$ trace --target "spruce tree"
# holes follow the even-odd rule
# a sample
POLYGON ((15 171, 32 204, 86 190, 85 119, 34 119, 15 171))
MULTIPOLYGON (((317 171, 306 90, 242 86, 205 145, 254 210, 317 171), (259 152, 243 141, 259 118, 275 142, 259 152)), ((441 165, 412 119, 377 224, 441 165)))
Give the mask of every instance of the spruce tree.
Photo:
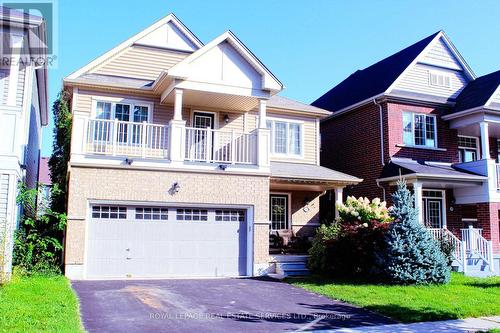
POLYGON ((414 197, 407 188, 405 181, 401 180, 398 184, 398 188, 392 197, 394 205, 390 213, 394 221, 385 235, 383 245, 377 254, 378 265, 383 275, 390 283, 399 284, 415 284, 448 283, 450 278, 450 270, 445 257, 437 243, 423 225, 419 223, 417 217, 418 213, 414 206, 414 197))

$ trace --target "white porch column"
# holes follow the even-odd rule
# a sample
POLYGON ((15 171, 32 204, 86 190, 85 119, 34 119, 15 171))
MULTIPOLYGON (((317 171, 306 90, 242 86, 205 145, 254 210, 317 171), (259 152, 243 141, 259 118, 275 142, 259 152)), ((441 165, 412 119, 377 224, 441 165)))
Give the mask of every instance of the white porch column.
POLYGON ((170 134, 169 137, 169 147, 170 161, 180 163, 184 161, 185 134, 185 122, 182 118, 183 89, 175 89, 174 94, 175 92, 174 117, 169 123, 170 128, 169 129, 170 134))
POLYGON ((260 167, 269 167, 270 163, 269 159, 270 151, 270 131, 267 127, 266 122, 267 117, 266 115, 267 99, 259 99, 259 122, 257 132, 257 165, 260 167))
POLYGON ((484 121, 483 121, 481 122, 480 123, 481 145, 482 152, 482 159, 489 159, 490 157, 489 138, 489 134, 488 123, 484 121))
POLYGON ((267 119, 267 100, 265 99, 260 99, 259 102, 259 128, 267 128, 267 123, 266 125, 267 119))
POLYGON ((343 201, 343 187, 337 187, 334 189, 335 193, 335 218, 339 217, 339 211, 337 205, 337 204, 341 204, 343 201))
POLYGON ((418 221, 422 224, 424 224, 424 217, 422 203, 423 203, 422 194, 422 184, 418 182, 414 182, 416 183, 413 183, 414 197, 415 203, 415 207, 417 210, 418 221))
POLYGON ((182 112, 183 94, 183 90, 181 89, 175 89, 174 91, 175 95, 174 110, 174 116, 173 120, 182 120, 182 112))

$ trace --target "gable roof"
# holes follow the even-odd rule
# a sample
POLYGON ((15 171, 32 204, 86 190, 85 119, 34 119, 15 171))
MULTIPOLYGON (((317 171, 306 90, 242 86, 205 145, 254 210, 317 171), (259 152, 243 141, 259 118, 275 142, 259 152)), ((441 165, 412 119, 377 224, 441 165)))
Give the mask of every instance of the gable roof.
POLYGON ((262 87, 264 89, 279 91, 285 87, 283 85, 278 79, 237 37, 229 30, 228 30, 208 43, 198 50, 194 52, 171 68, 167 71, 168 75, 181 78, 187 78, 189 75, 189 68, 190 64, 211 49, 224 42, 228 42, 232 46, 249 62, 251 66, 263 76, 262 87))
POLYGON ((367 103, 376 98, 386 95, 390 95, 394 86, 403 78, 406 72, 412 68, 417 62, 424 61, 424 57, 436 41, 441 41, 447 46, 468 79, 471 80, 475 79, 475 75, 469 66, 453 44, 442 30, 441 30, 394 54, 362 70, 357 71, 312 103, 314 105, 334 112, 333 116, 339 111, 347 111, 356 106, 367 103))
POLYGON ((171 22, 199 49, 204 45, 172 12, 170 14, 138 33, 128 39, 104 54, 98 57, 83 67, 72 73, 66 78, 71 80, 77 78, 81 75, 84 74, 93 68, 119 53, 153 31, 165 24, 171 22))
POLYGON ((498 71, 479 77, 467 84, 467 85, 457 97, 455 105, 451 112, 452 113, 468 110, 470 109, 487 105, 490 99, 500 86, 500 69, 498 71))
POLYGON ((362 70, 358 70, 311 104, 315 106, 333 111, 337 111, 367 99, 378 95, 384 93, 425 48, 440 32, 437 32, 404 49, 362 70))

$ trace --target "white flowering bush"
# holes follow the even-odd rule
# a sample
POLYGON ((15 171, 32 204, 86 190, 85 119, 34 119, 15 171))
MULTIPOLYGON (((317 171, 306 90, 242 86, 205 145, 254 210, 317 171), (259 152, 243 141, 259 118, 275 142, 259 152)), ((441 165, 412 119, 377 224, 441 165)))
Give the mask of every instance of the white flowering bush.
POLYGON ((339 213, 338 222, 343 223, 355 223, 367 227, 374 222, 381 222, 383 223, 392 221, 385 201, 381 201, 379 198, 375 198, 371 201, 365 197, 361 197, 357 199, 353 196, 349 196, 344 203, 338 203, 337 206, 339 213))

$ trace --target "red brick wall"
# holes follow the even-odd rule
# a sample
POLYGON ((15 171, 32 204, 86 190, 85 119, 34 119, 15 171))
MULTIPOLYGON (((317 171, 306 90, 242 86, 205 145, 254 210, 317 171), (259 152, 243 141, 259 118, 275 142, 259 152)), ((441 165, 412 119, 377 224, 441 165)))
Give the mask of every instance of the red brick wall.
POLYGON ((349 112, 343 115, 321 123, 321 137, 322 141, 321 160, 322 165, 336 170, 350 174, 363 179, 359 185, 345 189, 345 195, 366 196, 370 198, 382 196, 382 190, 377 187, 375 180, 379 177, 382 170, 381 159, 379 111, 378 105, 370 104, 353 111, 349 112))
POLYGON ((388 104, 388 113, 389 119, 387 127, 388 129, 388 147, 390 156, 405 158, 410 158, 418 160, 436 161, 454 163, 458 162, 457 139, 457 131, 449 128, 448 123, 440 118, 444 110, 420 106, 396 103, 392 102, 388 104), (437 140, 438 148, 443 150, 437 150, 406 147, 397 147, 403 144, 402 115, 403 111, 436 115, 437 127, 437 140))
POLYGON ((499 215, 500 203, 478 203, 477 206, 477 211, 478 227, 483 229, 483 236, 487 239, 492 241, 493 249, 494 253, 500 253, 500 243, 499 220, 499 215))

